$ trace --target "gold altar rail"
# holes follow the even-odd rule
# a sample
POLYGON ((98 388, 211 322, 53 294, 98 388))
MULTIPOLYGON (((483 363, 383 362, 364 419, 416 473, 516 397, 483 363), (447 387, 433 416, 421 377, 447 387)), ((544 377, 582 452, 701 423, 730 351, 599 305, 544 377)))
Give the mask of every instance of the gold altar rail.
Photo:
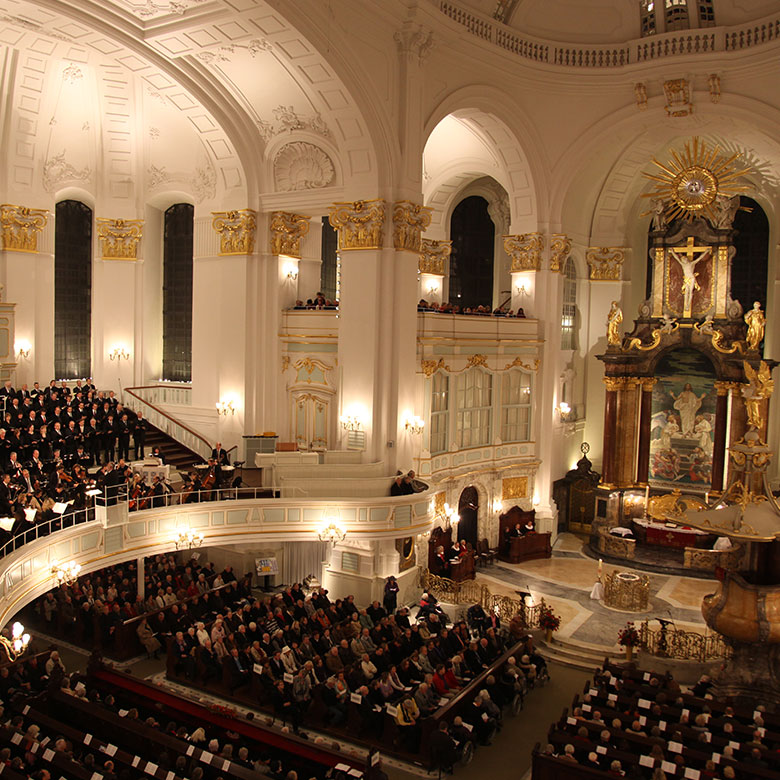
POLYGON ((720 634, 701 634, 697 632, 690 632, 674 629, 663 630, 650 628, 647 621, 643 621, 639 627, 640 645, 642 649, 652 655, 679 660, 690 660, 703 662, 727 658, 730 654, 730 649, 720 634))
POLYGON ((547 606, 542 598, 539 603, 529 606, 525 604, 519 599, 493 594, 486 585, 482 585, 473 580, 459 582, 433 574, 427 569, 420 568, 419 583, 423 590, 430 592, 438 598, 454 604, 479 604, 486 610, 498 609, 499 618, 506 623, 518 614, 522 614, 526 628, 531 629, 539 628, 540 615, 547 606))

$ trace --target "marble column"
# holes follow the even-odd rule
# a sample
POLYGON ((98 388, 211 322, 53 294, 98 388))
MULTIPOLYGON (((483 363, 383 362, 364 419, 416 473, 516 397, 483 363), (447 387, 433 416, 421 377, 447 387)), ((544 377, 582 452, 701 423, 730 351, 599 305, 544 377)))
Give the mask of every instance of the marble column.
POLYGON ((635 485, 637 440, 638 436, 639 390, 640 380, 635 377, 624 377, 617 394, 616 431, 615 436, 613 465, 616 485, 620 487, 630 487, 635 485))
POLYGON ((603 380, 606 386, 605 401, 604 430, 602 464, 602 483, 603 487, 613 486, 615 477, 614 472, 615 455, 614 450, 616 438, 615 434, 617 411, 617 392, 621 382, 620 378, 604 377, 603 380))
POLYGON ((652 407, 652 393, 653 387, 657 381, 655 378, 644 378, 640 379, 641 387, 640 415, 639 426, 639 435, 636 482, 642 485, 646 484, 648 480, 652 407))
POLYGON ((728 394, 734 383, 723 381, 716 381, 715 388, 717 393, 712 462, 711 487, 713 492, 722 492, 725 470, 726 446, 726 438, 728 423, 728 394))

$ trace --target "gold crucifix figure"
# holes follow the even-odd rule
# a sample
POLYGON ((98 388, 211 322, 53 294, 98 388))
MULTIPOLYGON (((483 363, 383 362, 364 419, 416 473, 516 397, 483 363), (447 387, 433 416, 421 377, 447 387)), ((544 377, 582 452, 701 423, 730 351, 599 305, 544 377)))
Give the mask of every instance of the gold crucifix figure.
POLYGON ((691 316, 692 298, 694 290, 701 290, 698 280, 699 274, 694 272, 695 266, 709 255, 712 247, 704 246, 695 246, 693 237, 689 235, 686 246, 670 249, 669 254, 680 264, 683 274, 683 280, 681 290, 683 297, 683 317, 687 318, 691 316), (694 256, 699 253, 698 257, 694 256))

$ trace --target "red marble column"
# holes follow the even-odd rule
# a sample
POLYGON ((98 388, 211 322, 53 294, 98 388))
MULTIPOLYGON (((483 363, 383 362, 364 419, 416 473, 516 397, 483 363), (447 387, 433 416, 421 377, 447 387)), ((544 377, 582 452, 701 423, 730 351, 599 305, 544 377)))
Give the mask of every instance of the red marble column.
POLYGON ((652 408, 652 389, 657 380, 653 378, 641 378, 641 393, 638 449, 636 483, 645 485, 648 481, 652 408))
POLYGON ((615 477, 616 448, 617 398, 617 391, 622 382, 621 378, 604 377, 604 382, 606 386, 605 403, 603 450, 602 465, 602 484, 606 486, 613 486, 615 477))
POLYGON ((719 492, 723 491, 723 484, 725 469, 726 447, 726 436, 728 419, 728 395, 733 383, 718 380, 715 384, 717 393, 712 464, 712 492, 719 492))

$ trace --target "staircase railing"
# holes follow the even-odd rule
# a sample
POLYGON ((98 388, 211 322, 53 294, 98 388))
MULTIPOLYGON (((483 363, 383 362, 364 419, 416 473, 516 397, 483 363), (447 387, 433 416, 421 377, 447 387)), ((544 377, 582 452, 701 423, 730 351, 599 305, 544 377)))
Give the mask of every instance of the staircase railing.
POLYGON ((206 460, 210 457, 212 449, 212 443, 188 426, 142 396, 138 391, 153 390, 157 387, 153 385, 149 386, 137 386, 125 388, 124 392, 143 405, 143 413, 151 424, 206 460))

